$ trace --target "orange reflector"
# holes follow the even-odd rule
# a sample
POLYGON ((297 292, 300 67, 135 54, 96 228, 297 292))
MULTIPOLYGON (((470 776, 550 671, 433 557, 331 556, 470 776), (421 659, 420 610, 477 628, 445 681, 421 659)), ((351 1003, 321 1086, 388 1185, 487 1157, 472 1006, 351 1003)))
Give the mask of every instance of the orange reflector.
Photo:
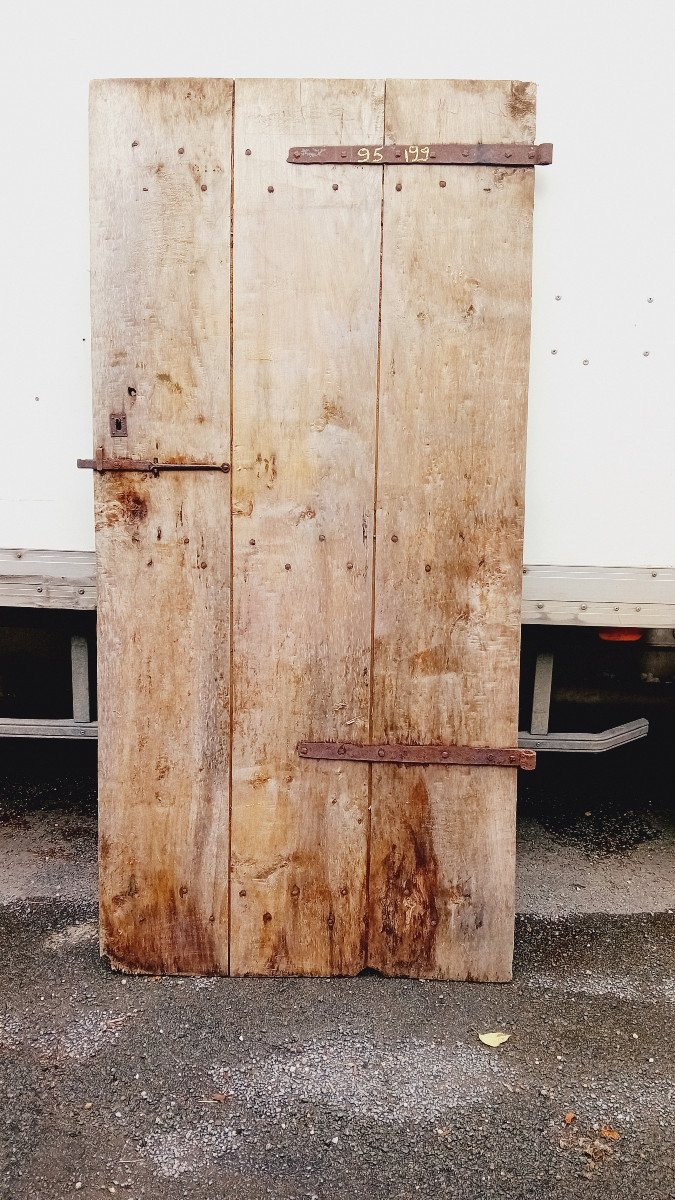
POLYGON ((643 636, 644 631, 638 628, 618 627, 612 627, 610 628, 604 628, 599 630, 599 638, 602 640, 616 642, 638 642, 643 636))

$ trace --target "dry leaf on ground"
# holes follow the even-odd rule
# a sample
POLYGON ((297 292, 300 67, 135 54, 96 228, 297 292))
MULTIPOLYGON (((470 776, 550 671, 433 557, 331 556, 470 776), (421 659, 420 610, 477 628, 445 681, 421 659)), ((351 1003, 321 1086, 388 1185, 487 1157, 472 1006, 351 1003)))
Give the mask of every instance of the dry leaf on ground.
POLYGON ((610 1140, 619 1140, 621 1135, 616 1130, 609 1126, 602 1126, 599 1131, 599 1135, 604 1138, 610 1140))
POLYGON ((511 1036, 512 1034, 501 1032, 478 1033, 479 1040, 484 1044, 491 1047, 498 1047, 507 1041, 511 1036))

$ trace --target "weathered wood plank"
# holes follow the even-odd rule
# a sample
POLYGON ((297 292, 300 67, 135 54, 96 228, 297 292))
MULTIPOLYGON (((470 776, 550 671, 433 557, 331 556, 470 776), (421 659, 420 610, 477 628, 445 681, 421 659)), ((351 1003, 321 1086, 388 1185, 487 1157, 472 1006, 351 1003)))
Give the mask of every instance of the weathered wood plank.
POLYGON ((77 723, 69 719, 0 718, 0 737, 21 738, 29 737, 42 738, 70 738, 81 739, 96 738, 98 729, 97 722, 77 723))
MULTIPOLYGON (((451 742, 484 746, 516 744, 525 436, 529 346, 531 233, 534 171, 528 169, 427 166, 410 170, 388 167, 385 174, 383 252, 373 741, 451 742)), ((410 767, 373 766, 369 965, 388 973, 503 981, 510 977, 513 939, 516 773, 506 768, 410 767)), ((388 142, 519 141, 534 138, 534 88, 530 84, 394 80, 386 85, 386 137, 388 142)))
POLYGON ((91 723, 91 709, 89 683, 89 646, 87 637, 80 635, 71 635, 71 670, 72 686, 73 720, 80 723, 91 723))
MULTIPOLYGON (((675 624, 675 606, 672 602, 675 574, 672 568, 583 567, 530 565, 523 569, 522 623, 581 624, 592 626, 628 626, 672 628, 675 624)), ((0 606, 75 609, 94 609, 96 605, 95 553, 91 551, 0 550, 0 606)))
MULTIPOLYGON (((133 971, 195 973, 228 971, 229 601, 229 476, 187 473, 158 477, 113 473, 95 478, 98 574, 99 780, 101 948, 116 966, 133 971)), ((229 459, 231 82, 217 80, 98 81, 91 92, 92 334, 96 445, 121 457, 222 461, 229 459), (128 438, 110 438, 109 413, 128 412, 128 438)))
POLYGON ((0 607, 23 607, 77 609, 94 609, 96 605, 95 555, 93 551, 55 551, 24 548, 0 548, 0 607))
POLYGON ((290 143, 380 141, 383 133, 383 84, 372 81, 237 81, 235 115, 234 292, 234 681, 231 966, 232 973, 344 974, 358 972, 364 964, 368 766, 300 761, 294 752, 301 738, 368 738, 371 622, 371 560, 376 408, 377 333, 382 173, 351 166, 305 168, 285 163, 290 143))

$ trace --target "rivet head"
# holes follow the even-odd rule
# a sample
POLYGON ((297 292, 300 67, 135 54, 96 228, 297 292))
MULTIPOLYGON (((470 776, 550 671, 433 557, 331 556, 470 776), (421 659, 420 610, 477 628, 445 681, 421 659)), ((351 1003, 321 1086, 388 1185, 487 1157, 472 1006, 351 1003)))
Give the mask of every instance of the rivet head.
POLYGON ((250 148, 246 148, 245 150, 245 154, 246 156, 250 156, 251 154, 251 150, 250 148))
POLYGON ((653 578, 655 578, 657 577, 657 573, 656 571, 652 571, 651 574, 653 578))
POLYGON ((581 611, 585 611, 587 610, 587 606, 586 604, 582 604, 580 607, 581 611))
POLYGON ((78 589, 78 593, 81 595, 84 595, 85 593, 83 588, 79 588, 81 589, 78 589))
POLYGON ((653 303, 653 297, 648 297, 647 300, 648 303, 653 303))
POLYGON ((251 546, 255 546, 256 544, 256 539, 250 539, 249 543, 251 546))
POLYGON ((506 151, 505 152, 505 157, 508 158, 512 157, 512 152, 508 150, 506 151))
POLYGON ((425 571, 426 573, 430 573, 432 569, 430 564, 425 564, 425 571))
POLYGON ((274 188, 273 185, 269 185, 267 189, 269 194, 274 192, 274 188))
POLYGON ((37 592, 41 594, 43 590, 42 586, 38 586, 37 588, 37 592))
POLYGON ((299 751, 301 755, 307 755, 308 751, 307 746, 303 745, 299 746, 299 751))
POLYGON ((494 763, 496 757, 492 754, 488 754, 487 757, 487 762, 490 763, 494 763))
POLYGON ((178 153, 179 155, 183 155, 184 153, 184 146, 183 148, 182 146, 178 148, 178 153))
POLYGON ((444 180, 440 180, 439 183, 439 187, 444 188, 446 187, 446 181, 444 180))
POLYGON ((346 750, 344 746, 343 747, 342 745, 338 747, 338 754, 342 756, 346 755, 346 750))
POLYGON ((201 186, 201 190, 202 192, 206 192, 207 190, 207 186, 206 184, 202 184, 201 186))
POLYGON ((326 539, 324 534, 319 534, 319 536, 318 540, 321 542, 325 542, 326 539))
POLYGON ((589 361, 588 359, 584 359, 583 361, 583 365, 589 365, 589 361))
MULTIPOLYGON (((301 150, 297 149, 294 151, 294 155, 295 159, 300 157, 300 151, 301 150)), ((250 154, 250 150, 246 152, 250 154)))
POLYGON ((529 160, 530 159, 534 159, 535 155, 535 151, 531 149, 528 153, 529 160))
POLYGON ((286 563, 285 565, 285 569, 286 571, 290 571, 291 569, 291 565, 290 563, 286 563))
POLYGON ((640 612, 641 610, 641 606, 635 606, 635 610, 636 612, 640 612))
POLYGON ((537 603, 537 609, 541 610, 544 608, 544 604, 542 602, 538 602, 540 603, 537 603))
POLYGON ((343 159, 347 157, 347 152, 348 151, 344 150, 341 152, 341 156, 343 159))
POLYGON ((398 542, 398 535, 394 534, 392 534, 391 539, 391 541, 395 543, 398 542))
POLYGON ((347 565, 347 570, 352 570, 353 568, 353 564, 352 562, 348 562, 347 565))
POLYGON ((133 140, 131 144, 133 149, 134 148, 138 147, 139 144, 137 140, 133 140))
POLYGON ((648 357, 650 353, 650 351, 649 350, 645 350, 643 353, 643 356, 648 357))
POLYGON ((462 150, 462 153, 463 157, 468 157, 469 155, 469 150, 465 148, 465 149, 462 150))
POLYGON ((337 191, 339 186, 337 183, 333 183, 332 188, 333 191, 337 191))
POLYGON ((551 349, 551 353, 552 355, 556 355, 558 351, 556 350, 558 349, 551 349))
POLYGON ((378 751, 378 757, 383 758, 385 757, 385 753, 384 749, 380 748, 378 751))
POLYGON ((562 297, 561 296, 560 294, 556 294, 555 296, 555 300, 558 301, 560 301, 562 297))
POLYGON ((395 186, 395 190, 399 192, 402 190, 402 185, 399 181, 395 186))
POLYGON ((447 759, 448 757, 448 751, 446 750, 444 750, 441 757, 444 759, 447 759))
POLYGON ((398 149, 395 153, 395 157, 398 159, 402 158, 401 157, 401 151, 399 150, 398 149))
POLYGON ((299 896, 300 892, 299 886, 295 885, 294 885, 291 890, 291 895, 295 897, 299 896))

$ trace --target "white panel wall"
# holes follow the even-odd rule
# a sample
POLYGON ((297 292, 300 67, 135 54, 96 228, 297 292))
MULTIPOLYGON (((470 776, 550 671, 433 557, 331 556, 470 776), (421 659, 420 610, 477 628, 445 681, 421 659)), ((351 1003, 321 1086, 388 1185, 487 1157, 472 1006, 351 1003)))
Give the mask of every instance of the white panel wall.
POLYGON ((87 187, 87 84, 91 77, 148 75, 287 75, 511 77, 539 82, 538 136, 555 144, 555 165, 538 170, 527 501, 526 562, 675 567, 675 473, 672 469, 675 419, 671 364, 671 330, 675 324, 672 116, 672 7, 668 0, 565 0, 475 0, 470 4, 431 0, 381 3, 325 0, 239 1, 99 0, 23 0, 5 13, 1 64, 3 284, 0 462, 0 546, 85 550, 93 546, 90 477, 74 468, 75 458, 91 450, 89 356, 87 187))

